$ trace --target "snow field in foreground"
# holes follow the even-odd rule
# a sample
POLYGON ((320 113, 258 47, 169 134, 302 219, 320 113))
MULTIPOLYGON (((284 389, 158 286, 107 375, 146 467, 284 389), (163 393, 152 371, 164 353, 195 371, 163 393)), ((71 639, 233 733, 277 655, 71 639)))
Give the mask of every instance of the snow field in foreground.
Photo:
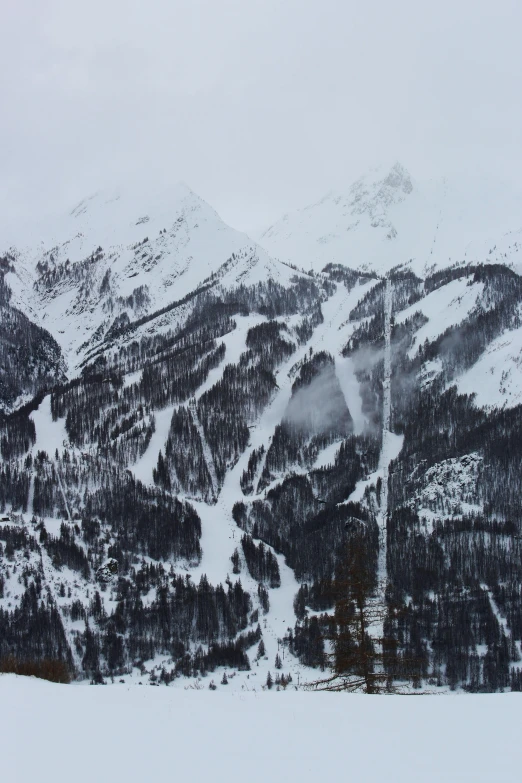
POLYGON ((415 698, 273 691, 260 694, 182 691, 147 686, 129 688, 61 686, 29 678, 0 675, 0 744, 3 779, 12 783, 27 783, 34 780, 53 783, 162 780, 269 783, 311 783, 316 780, 401 783, 513 783, 521 778, 520 711, 522 700, 519 694, 504 694, 415 698))

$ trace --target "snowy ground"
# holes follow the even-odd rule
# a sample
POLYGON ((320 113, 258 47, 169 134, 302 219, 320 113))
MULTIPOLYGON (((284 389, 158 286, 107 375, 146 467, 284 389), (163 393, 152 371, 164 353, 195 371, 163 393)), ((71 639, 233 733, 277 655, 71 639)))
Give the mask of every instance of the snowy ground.
POLYGON ((482 407, 514 407, 522 403, 522 328, 508 330, 491 342, 475 364, 459 378, 457 384, 458 392, 462 394, 476 394, 475 404, 482 407))
POLYGON ((522 702, 520 694, 507 694, 414 698, 295 692, 242 693, 178 691, 162 687, 129 688, 61 686, 32 679, 0 675, 0 748, 2 752, 2 778, 10 783, 28 783, 37 779, 43 783, 126 781, 170 780, 265 783, 309 783, 319 780, 400 783, 514 783, 519 780, 522 755, 519 718, 522 702))

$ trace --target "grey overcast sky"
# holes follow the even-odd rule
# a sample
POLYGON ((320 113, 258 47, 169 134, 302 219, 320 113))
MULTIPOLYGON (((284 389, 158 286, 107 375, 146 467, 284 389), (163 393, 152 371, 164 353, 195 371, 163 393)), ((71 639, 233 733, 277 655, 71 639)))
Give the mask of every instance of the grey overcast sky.
POLYGON ((91 192, 129 180, 166 182, 184 180, 238 229, 263 225, 287 210, 317 198, 332 187, 342 187, 372 164, 398 159, 418 178, 476 170, 522 181, 522 1, 513 0, 0 0, 0 221, 62 209, 91 192))

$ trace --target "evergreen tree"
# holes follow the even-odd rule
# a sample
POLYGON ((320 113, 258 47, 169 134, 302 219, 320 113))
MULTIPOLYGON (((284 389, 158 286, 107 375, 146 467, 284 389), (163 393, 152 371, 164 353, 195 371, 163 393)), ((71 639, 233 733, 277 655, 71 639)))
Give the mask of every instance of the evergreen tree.
POLYGON ((395 689, 387 665, 392 663, 396 644, 392 638, 377 638, 371 635, 371 628, 376 625, 381 626, 388 615, 388 607, 380 598, 363 537, 358 535, 347 548, 346 556, 340 566, 333 586, 336 596, 334 617, 330 632, 326 634, 333 648, 329 656, 333 675, 325 679, 313 683, 313 687, 333 691, 350 690, 372 694, 395 689))

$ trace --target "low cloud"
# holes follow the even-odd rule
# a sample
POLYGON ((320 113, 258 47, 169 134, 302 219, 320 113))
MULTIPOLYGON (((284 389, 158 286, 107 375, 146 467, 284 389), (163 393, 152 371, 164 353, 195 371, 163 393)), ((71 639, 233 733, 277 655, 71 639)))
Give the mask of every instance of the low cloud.
POLYGON ((341 434, 352 428, 352 419, 333 366, 328 365, 314 378, 310 384, 299 389, 291 398, 285 416, 285 420, 299 430, 308 431, 316 434, 337 429, 341 434))

